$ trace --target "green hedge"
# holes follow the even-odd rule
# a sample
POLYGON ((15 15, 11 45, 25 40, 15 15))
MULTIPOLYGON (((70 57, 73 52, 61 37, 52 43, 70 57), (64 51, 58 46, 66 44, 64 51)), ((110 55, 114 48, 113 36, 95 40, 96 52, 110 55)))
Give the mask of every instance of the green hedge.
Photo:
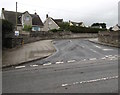
POLYGON ((31 31, 32 30, 32 26, 30 25, 24 25, 23 31, 31 31))
POLYGON ((70 31, 74 33, 98 33, 100 31, 105 31, 107 29, 100 29, 92 28, 82 27, 74 26, 70 26, 70 31))

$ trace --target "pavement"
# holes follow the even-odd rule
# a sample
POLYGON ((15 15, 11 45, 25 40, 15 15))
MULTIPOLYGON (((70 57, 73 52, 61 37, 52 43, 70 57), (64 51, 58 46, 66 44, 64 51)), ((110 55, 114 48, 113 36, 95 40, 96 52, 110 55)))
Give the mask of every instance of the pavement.
POLYGON ((9 49, 3 50, 2 59, 3 59, 2 62, 2 67, 6 67, 19 65, 25 63, 36 60, 41 59, 47 57, 51 55, 56 51, 52 43, 52 40, 42 40, 44 41, 39 41, 28 44, 23 45, 22 47, 18 47, 13 49, 9 49))

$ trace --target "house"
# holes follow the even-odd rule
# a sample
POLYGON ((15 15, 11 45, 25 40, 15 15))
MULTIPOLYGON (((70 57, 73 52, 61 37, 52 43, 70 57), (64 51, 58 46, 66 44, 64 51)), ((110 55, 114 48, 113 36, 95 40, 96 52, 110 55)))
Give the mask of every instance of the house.
POLYGON ((84 23, 82 22, 73 22, 69 20, 69 25, 72 26, 76 26, 85 27, 84 23))
MULTIPOLYGON (((22 29, 23 29, 25 25, 30 26, 32 27, 32 31, 42 31, 43 29, 43 24, 38 14, 37 16, 37 13, 33 14, 31 14, 27 11, 26 11, 23 13, 17 12, 17 29, 18 31, 22 31, 22 29)), ((16 12, 11 11, 7 11, 3 8, 2 7, 1 18, 7 20, 13 24, 15 27, 16 25, 16 12)))
POLYGON ((91 28, 95 28, 102 29, 106 29, 106 24, 104 23, 93 23, 91 26, 91 28))
POLYGON ((112 27, 111 26, 109 30, 112 31, 120 31, 120 27, 117 23, 116 25, 112 27))
POLYGON ((48 16, 48 13, 46 16, 46 21, 45 19, 43 31, 48 31, 54 29, 59 29, 61 27, 58 25, 61 25, 59 24, 63 22, 63 19, 53 19, 53 18, 48 16))

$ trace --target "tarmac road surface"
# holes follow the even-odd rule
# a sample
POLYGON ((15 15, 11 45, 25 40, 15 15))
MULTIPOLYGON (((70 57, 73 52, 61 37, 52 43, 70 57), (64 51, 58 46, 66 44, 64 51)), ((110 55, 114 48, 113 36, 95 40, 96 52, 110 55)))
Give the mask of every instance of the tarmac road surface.
POLYGON ((70 40, 69 39, 65 40, 54 40, 53 42, 57 50, 58 51, 51 56, 42 60, 40 60, 32 62, 19 66, 3 69, 3 93, 117 93, 118 91, 118 57, 119 59, 118 52, 118 48, 100 45, 98 44, 92 43, 84 39, 74 39, 70 40))

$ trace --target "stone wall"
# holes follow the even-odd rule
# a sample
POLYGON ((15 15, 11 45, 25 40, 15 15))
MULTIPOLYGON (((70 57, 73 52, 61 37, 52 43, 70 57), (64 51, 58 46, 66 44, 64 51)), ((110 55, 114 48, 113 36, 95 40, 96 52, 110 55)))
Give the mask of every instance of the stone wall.
POLYGON ((4 39, 6 40, 4 41, 5 43, 5 47, 8 48, 12 48, 20 46, 23 44, 23 38, 19 37, 9 37, 4 39))
POLYGON ((31 32, 29 36, 25 35, 22 35, 24 42, 24 44, 37 41, 41 40, 56 39, 73 39, 77 38, 75 39, 80 38, 94 38, 98 37, 98 34, 94 33, 95 34, 91 33, 75 33, 75 34, 68 31, 69 32, 65 31, 67 32, 55 32, 57 33, 49 32, 40 32, 36 31, 38 32, 31 32))
POLYGON ((116 46, 120 47, 120 43, 119 39, 120 37, 120 31, 114 31, 108 32, 110 31, 105 31, 103 32, 99 32, 98 35, 98 40, 101 42, 105 43, 116 46))

